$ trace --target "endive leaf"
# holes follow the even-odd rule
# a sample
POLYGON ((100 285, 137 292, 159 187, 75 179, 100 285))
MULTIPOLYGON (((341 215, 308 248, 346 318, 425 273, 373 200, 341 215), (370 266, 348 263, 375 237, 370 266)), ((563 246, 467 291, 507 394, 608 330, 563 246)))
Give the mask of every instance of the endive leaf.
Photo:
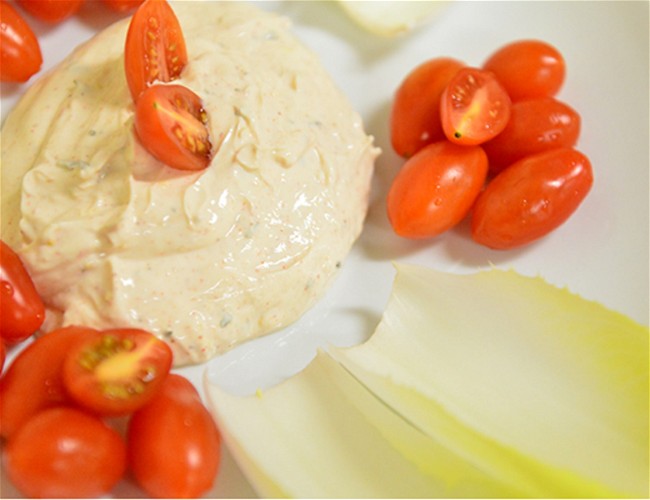
POLYGON ((495 270, 468 276, 452 275, 418 267, 399 265, 390 302, 374 335, 364 345, 319 354, 304 371, 259 396, 234 397, 208 381, 209 399, 224 436, 241 468, 262 497, 648 497, 648 329, 629 319, 536 278, 495 270))
POLYGON ((346 13, 359 25, 371 33, 382 36, 391 37, 401 35, 410 31, 434 17, 451 0, 415 0, 369 0, 340 0, 340 4, 346 13))
POLYGON ((389 305, 375 334, 363 346, 334 350, 334 356, 372 388, 375 393, 417 425, 444 441, 450 448, 515 487, 535 496, 648 496, 648 328, 602 306, 544 282, 541 278, 528 278, 511 271, 493 270, 463 277, 422 268, 400 265, 389 305))

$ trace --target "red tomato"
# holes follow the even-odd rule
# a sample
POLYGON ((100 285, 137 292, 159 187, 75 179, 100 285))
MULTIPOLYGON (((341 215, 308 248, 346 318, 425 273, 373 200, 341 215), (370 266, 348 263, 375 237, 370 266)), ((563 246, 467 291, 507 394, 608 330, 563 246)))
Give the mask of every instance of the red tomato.
POLYGON ((33 31, 18 12, 5 0, 0 0, 0 77, 2 81, 13 82, 26 82, 32 76, 40 70, 43 61, 39 43, 33 31))
POLYGON ((136 103, 135 130, 144 147, 157 159, 173 168, 184 170, 200 170, 208 167, 211 157, 211 146, 207 122, 207 116, 199 97, 186 87, 178 85, 154 85, 143 92, 136 103))
POLYGON ((427 145, 445 138, 440 119, 440 98, 444 89, 453 76, 464 66, 463 62, 448 58, 435 58, 422 63, 410 72, 397 89, 391 111, 390 122, 390 130, 392 146, 396 153, 403 157, 408 158, 427 145))
POLYGON ((113 10, 117 12, 124 12, 138 8, 142 4, 144 0, 103 0, 103 2, 113 10))
POLYGON ((169 346, 147 331, 135 329, 117 329, 104 331, 98 336, 94 336, 74 346, 66 357, 63 366, 63 377, 64 385, 71 397, 81 406, 95 413, 105 416, 125 415, 131 413, 145 404, 155 395, 171 368, 173 355, 169 346))
POLYGON ((125 67, 127 82, 134 102, 147 87, 155 82, 169 82, 178 78, 187 62, 186 46, 180 24, 169 4, 164 0, 146 0, 140 6, 131 19, 125 43, 125 67))
POLYGON ((0 381, 0 435, 5 438, 11 437, 19 427, 35 414, 46 408, 70 402, 63 385, 62 368, 65 356, 75 343, 89 336, 98 334, 94 329, 79 327, 66 327, 46 334, 37 339, 18 354, 8 368, 0 381))
POLYGON ((496 137, 483 145, 489 159, 491 173, 497 173, 509 165, 527 156, 560 147, 573 147, 576 143, 580 134, 581 120, 579 114, 570 106, 551 97, 537 98, 513 103, 509 122, 503 131, 496 137))
POLYGON ((398 235, 411 238, 424 238, 436 236, 456 225, 465 217, 482 188, 486 178, 488 167, 486 155, 479 146, 459 146, 446 141, 441 141, 425 147, 405 163, 394 180, 388 193, 387 204, 388 217, 394 230, 398 235))
POLYGON ((19 257, 8 245, 0 240, 0 295, 2 299, 0 303, 0 337, 9 344, 14 344, 25 340, 39 329, 45 319, 45 310, 44 305, 28 273, 19 257))
POLYGON ((43 21, 50 23, 57 23, 66 19, 76 13, 84 2, 84 0, 18 0, 18 3, 31 15, 43 21))
POLYGON ((566 69, 564 59, 558 50, 548 43, 537 40, 522 40, 513 42, 501 48, 491 55, 483 65, 484 69, 493 72, 509 94, 513 101, 524 99, 553 96, 558 92, 564 81, 566 69))
POLYGON ((0 372, 1 374, 4 367, 4 364, 6 356, 6 350, 3 342, 0 339, 0 372))
POLYGON ((148 494, 155 497, 178 498, 199 497, 211 488, 218 472, 220 457, 220 436, 215 423, 210 414, 203 405, 200 397, 193 385, 186 379, 172 372, 166 379, 159 394, 147 405, 134 413, 130 421, 127 433, 127 445, 131 470, 136 480, 148 494))
POLYGON ((486 142, 499 134, 507 124, 510 114, 511 101, 506 91, 492 73, 473 68, 463 68, 450 80, 441 97, 441 119, 444 132, 449 141, 462 145, 476 145, 486 142))
POLYGON ((509 167, 494 178, 478 198, 474 207, 472 225, 472 237, 478 243, 496 249, 509 249, 525 245, 542 237, 565 222, 578 207, 589 192, 593 182, 592 168, 588 159, 578 151, 568 148, 559 148, 522 159, 509 167))
POLYGON ((46 410, 31 418, 8 442, 5 453, 5 463, 8 476, 12 482, 24 495, 34 498, 60 498, 99 497, 108 493, 121 478, 126 470, 126 446, 119 434, 97 418, 73 408, 60 407, 46 410))

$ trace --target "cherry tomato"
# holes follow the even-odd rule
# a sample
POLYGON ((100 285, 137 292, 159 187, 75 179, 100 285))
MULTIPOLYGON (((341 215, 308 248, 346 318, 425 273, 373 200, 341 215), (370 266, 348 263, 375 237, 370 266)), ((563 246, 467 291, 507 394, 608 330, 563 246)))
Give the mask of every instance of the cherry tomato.
POLYGON ((459 146, 447 141, 440 141, 422 149, 406 162, 395 178, 388 193, 387 202, 388 218, 394 230, 398 235, 411 238, 424 238, 436 236, 456 225, 465 217, 482 188, 486 179, 488 168, 487 157, 480 146, 459 146))
POLYGON ((94 336, 74 346, 66 357, 63 366, 63 377, 64 385, 71 397, 81 406, 95 413, 105 416, 125 415, 131 413, 145 404, 156 394, 161 384, 169 373, 172 363, 172 351, 167 344, 150 333, 140 329, 117 329, 104 331, 98 336, 94 336))
POLYGON ((478 198, 473 210, 472 237, 478 243, 496 249, 510 249, 527 244, 544 236, 565 222, 578 207, 589 192, 593 182, 592 168, 588 158, 581 153, 571 148, 559 148, 522 159, 509 167, 496 176, 478 198))
POLYGON ((564 58, 556 48, 545 42, 537 40, 521 40, 513 42, 502 47, 489 57, 483 65, 484 69, 493 72, 509 94, 513 101, 524 99, 551 96, 556 95, 564 81, 566 71, 564 58))
POLYGON ((178 498, 199 497, 211 488, 218 471, 220 459, 220 436, 215 423, 210 414, 203 405, 200 397, 193 385, 186 379, 179 375, 172 373, 166 379, 159 394, 148 404, 132 415, 127 432, 127 440, 130 468, 138 484, 150 495, 155 497, 178 498))
POLYGON ((510 119, 504 130, 496 137, 483 145, 489 159, 491 173, 497 173, 516 161, 530 155, 561 147, 573 147, 577 142, 580 132, 581 121, 580 116, 575 110, 566 104, 551 97, 546 97, 515 102, 512 106, 510 119))
POLYGON ((504 129, 508 122, 510 114, 511 101, 506 91, 492 73, 474 68, 463 68, 450 80, 441 97, 441 119, 444 132, 447 138, 452 142, 463 145, 477 145, 485 142, 496 136, 504 129))
POLYGON ((20 352, 8 367, 0 382, 0 435, 6 438, 10 437, 31 417, 44 409, 66 403, 70 400, 64 388, 62 377, 62 366, 66 355, 75 343, 98 333, 94 329, 72 326, 50 332, 37 339, 20 352))
POLYGON ((144 0, 103 0, 104 3, 113 10, 117 12, 124 12, 138 8, 142 4, 144 0))
POLYGON ((32 76, 40 70, 42 63, 42 55, 39 43, 33 31, 18 12, 5 0, 0 0, 0 77, 2 81, 13 82, 26 82, 32 76))
POLYGON ((9 344, 14 344, 25 340, 39 329, 45 319, 45 310, 44 305, 28 273, 18 255, 4 242, 0 241, 0 295, 2 299, 0 303, 0 337, 9 344))
POLYGON ((402 82, 396 92, 391 111, 390 122, 390 129, 392 146, 396 153, 403 157, 408 158, 427 145, 445 138, 440 119, 440 98, 444 89, 453 76, 465 65, 461 62, 450 58, 434 58, 421 64, 411 71, 402 82))
POLYGON ((8 476, 12 482, 24 495, 34 498, 60 498, 99 497, 107 494, 122 477, 126 468, 126 446, 119 434, 99 419, 74 408, 60 407, 46 410, 34 416, 8 442, 5 454, 5 463, 8 476))
POLYGON ((135 123, 136 132, 143 146, 157 159, 173 168, 184 170, 200 170, 208 167, 211 157, 211 146, 207 122, 207 116, 199 97, 185 86, 173 85, 155 85, 145 90, 140 96, 136 104, 135 123))
POLYGON ((132 17, 127 34, 125 46, 125 68, 127 82, 132 96, 135 102, 139 95, 150 85, 156 82, 169 82, 178 78, 187 62, 186 46, 180 24, 173 11, 166 0, 146 0, 140 6, 132 17))
POLYGON ((43 21, 50 23, 58 23, 70 17, 78 11, 84 2, 84 0, 18 0, 18 3, 31 15, 43 21))

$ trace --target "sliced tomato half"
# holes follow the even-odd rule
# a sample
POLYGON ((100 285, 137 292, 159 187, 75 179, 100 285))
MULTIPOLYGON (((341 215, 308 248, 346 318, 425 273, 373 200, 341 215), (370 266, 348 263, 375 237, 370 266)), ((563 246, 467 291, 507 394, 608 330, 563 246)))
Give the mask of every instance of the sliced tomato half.
POLYGON ((452 78, 443 92, 441 99, 441 117, 443 130, 446 136, 450 141, 460 145, 479 145, 497 136, 506 126, 510 117, 511 101, 508 94, 493 73, 474 68, 468 67, 462 69, 452 78))
POLYGON ((134 102, 146 88, 156 82, 169 82, 179 77, 187 61, 186 47, 180 23, 169 4, 164 0, 145 0, 138 8, 132 17, 127 34, 125 46, 125 68, 127 82, 134 102))
POLYGON ((157 159, 173 168, 184 170, 201 170, 209 165, 211 158, 211 145, 207 123, 207 115, 198 96, 186 87, 179 85, 172 84, 168 85, 155 85, 145 90, 136 103, 135 130, 143 146, 157 159))
POLYGON ((75 346, 67 355, 63 365, 63 377, 64 385, 71 397, 81 406, 97 414, 104 416, 125 415, 131 413, 145 404, 154 396, 171 369, 173 355, 169 346, 149 332, 138 329, 117 329, 104 331, 99 335, 75 346))

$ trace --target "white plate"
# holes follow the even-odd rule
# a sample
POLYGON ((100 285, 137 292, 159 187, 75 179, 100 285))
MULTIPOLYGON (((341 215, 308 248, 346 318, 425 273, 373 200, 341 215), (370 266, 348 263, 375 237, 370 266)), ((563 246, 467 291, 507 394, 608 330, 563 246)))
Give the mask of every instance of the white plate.
MULTIPOLYGON (((205 365, 179 370, 201 388, 204 375, 236 393, 247 394, 268 387, 295 373, 309 362, 318 346, 356 344, 373 333, 390 293, 394 272, 391 261, 411 262, 450 272, 467 273, 490 267, 513 268, 525 275, 542 275, 546 280, 600 302, 646 325, 649 319, 649 95, 648 2, 487 2, 454 1, 436 19, 409 35, 395 39, 380 38, 366 32, 351 22, 335 2, 257 1, 259 7, 289 16, 294 22, 296 35, 321 56, 324 65, 364 118, 366 126, 384 152, 378 162, 367 226, 325 298, 296 324, 283 331, 245 344, 205 365), (584 203, 566 224, 539 242, 517 251, 492 251, 471 242, 466 223, 435 240, 423 242, 402 241, 392 233, 386 219, 384 200, 389 183, 402 162, 391 150, 388 135, 388 116, 393 92, 407 72, 425 59, 445 55, 461 59, 471 65, 480 65, 492 51, 511 40, 537 37, 558 47, 567 61, 567 79, 558 97, 577 109, 582 117, 582 133, 577 147, 592 160, 596 183, 584 203)), ((119 17, 87 4, 79 16, 55 27, 35 24, 44 52, 44 70, 59 62, 73 47, 119 17)), ((251 497, 254 493, 225 450, 222 469, 211 497, 251 497)), ((2 115, 3 119, 25 87, 2 84, 2 115)), ((126 483, 117 489, 116 495, 140 496, 126 483)), ((3 496, 10 496, 13 490, 2 478, 3 496)))

